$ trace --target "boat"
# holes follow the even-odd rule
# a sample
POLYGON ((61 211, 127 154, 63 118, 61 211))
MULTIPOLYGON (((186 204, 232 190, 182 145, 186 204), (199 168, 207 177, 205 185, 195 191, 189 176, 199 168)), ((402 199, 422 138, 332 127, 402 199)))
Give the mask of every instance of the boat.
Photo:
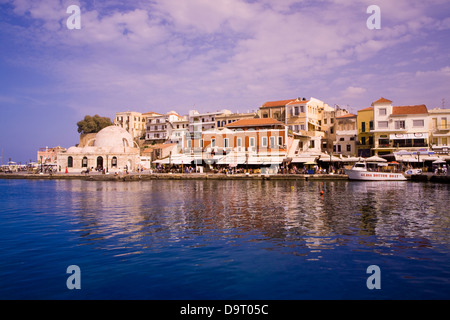
POLYGON ((403 181, 408 179, 401 173, 369 171, 367 167, 367 162, 356 162, 351 169, 345 169, 345 172, 350 180, 355 180, 378 181, 403 181))

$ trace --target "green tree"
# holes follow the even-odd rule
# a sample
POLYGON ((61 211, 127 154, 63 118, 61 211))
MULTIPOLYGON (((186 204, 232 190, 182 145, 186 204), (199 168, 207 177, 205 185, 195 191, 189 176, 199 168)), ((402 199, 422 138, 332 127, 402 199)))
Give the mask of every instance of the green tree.
POLYGON ((83 120, 77 122, 78 130, 78 132, 83 134, 92 133, 96 133, 108 126, 114 125, 113 124, 110 118, 106 117, 101 117, 97 115, 92 116, 86 115, 83 120))

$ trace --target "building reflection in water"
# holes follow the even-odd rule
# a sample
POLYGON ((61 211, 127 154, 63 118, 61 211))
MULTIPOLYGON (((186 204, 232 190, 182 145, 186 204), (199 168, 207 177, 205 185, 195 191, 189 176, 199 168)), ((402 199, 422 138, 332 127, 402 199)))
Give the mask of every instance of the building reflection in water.
POLYGON ((449 190, 447 185, 427 185, 408 182, 298 181, 258 181, 153 180, 155 181, 120 182, 57 181, 57 189, 66 194, 64 201, 67 211, 73 214, 73 229, 87 244, 113 250, 127 249, 127 254, 139 254, 143 249, 160 250, 169 245, 207 246, 214 241, 224 241, 231 246, 238 246, 242 241, 260 243, 268 250, 280 250, 289 254, 296 254, 313 260, 322 258, 321 252, 356 241, 360 249, 389 254, 402 249, 401 244, 408 242, 409 247, 427 248, 438 242, 447 245, 450 241, 447 231, 450 225, 449 214, 447 208, 449 190), (401 239, 415 239, 405 242, 401 239))

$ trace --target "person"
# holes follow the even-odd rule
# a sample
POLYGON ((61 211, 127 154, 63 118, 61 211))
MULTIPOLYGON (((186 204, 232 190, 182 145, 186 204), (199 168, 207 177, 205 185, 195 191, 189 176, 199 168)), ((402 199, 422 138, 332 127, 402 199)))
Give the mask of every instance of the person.
POLYGON ((67 175, 68 171, 68 167, 66 167, 65 172, 67 175))

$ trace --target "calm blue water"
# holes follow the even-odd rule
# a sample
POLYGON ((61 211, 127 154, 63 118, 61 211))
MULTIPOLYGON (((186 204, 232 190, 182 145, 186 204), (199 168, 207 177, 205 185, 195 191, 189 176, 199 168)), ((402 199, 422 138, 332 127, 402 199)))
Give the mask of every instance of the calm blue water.
POLYGON ((360 182, 338 181, 333 182, 277 181, 151 181, 129 182, 55 181, 0 180, 0 299, 446 299, 450 298, 450 234, 449 185, 405 182, 360 182), (81 290, 68 290, 66 267, 77 264, 81 270, 81 290), (371 265, 379 265, 381 289, 368 290, 366 268, 371 265))

